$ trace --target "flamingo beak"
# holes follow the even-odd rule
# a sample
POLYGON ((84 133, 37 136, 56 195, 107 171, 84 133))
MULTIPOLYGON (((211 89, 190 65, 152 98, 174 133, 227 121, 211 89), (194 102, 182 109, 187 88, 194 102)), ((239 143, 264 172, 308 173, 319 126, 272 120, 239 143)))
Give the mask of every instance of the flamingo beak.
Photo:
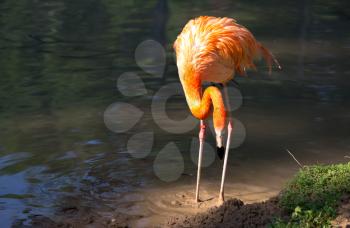
POLYGON ((225 149, 222 144, 222 136, 221 132, 219 133, 217 132, 216 140, 217 146, 217 154, 221 161, 223 158, 225 153, 225 149))

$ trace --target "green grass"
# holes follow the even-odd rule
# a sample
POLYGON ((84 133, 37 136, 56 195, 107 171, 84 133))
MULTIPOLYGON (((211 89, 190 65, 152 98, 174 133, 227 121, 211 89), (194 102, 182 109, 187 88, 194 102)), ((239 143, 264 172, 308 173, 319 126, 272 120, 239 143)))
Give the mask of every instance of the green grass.
POLYGON ((280 219, 276 220, 272 227, 330 227, 330 222, 336 215, 337 204, 343 194, 350 194, 350 163, 346 164, 342 164, 322 166, 321 165, 309 166, 302 168, 288 184, 281 194, 280 204, 290 215, 289 221, 284 221, 280 219))

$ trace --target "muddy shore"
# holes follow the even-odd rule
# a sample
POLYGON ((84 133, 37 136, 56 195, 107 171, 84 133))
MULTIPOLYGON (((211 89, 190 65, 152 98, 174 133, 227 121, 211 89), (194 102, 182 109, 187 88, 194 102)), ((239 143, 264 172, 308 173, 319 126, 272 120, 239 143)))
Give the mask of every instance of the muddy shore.
MULTIPOLYGON (((279 197, 275 196, 265 201, 245 204, 242 200, 234 198, 228 199, 223 205, 217 205, 217 198, 210 198, 196 205, 193 203, 192 207, 194 212, 187 215, 182 214, 175 216, 168 215, 165 219, 153 219, 149 224, 149 220, 141 215, 128 215, 120 213, 115 213, 107 216, 97 212, 87 207, 79 207, 68 205, 62 208, 56 213, 54 217, 47 217, 39 215, 33 215, 31 223, 26 225, 19 221, 13 227, 98 227, 190 227, 264 227, 272 222, 277 218, 288 219, 288 214, 279 207, 279 197)), ((338 211, 338 216, 331 224, 336 227, 346 227, 350 226, 350 195, 345 195, 340 201, 338 211)), ((170 202, 179 208, 186 207, 186 194, 183 195, 184 201, 170 202)))
MULTIPOLYGON (((198 214, 194 216, 187 216, 180 218, 173 218, 168 221, 167 226, 172 228, 197 227, 207 228, 216 227, 265 227, 274 222, 277 217, 283 220, 289 220, 288 213, 279 206, 279 197, 277 196, 266 201, 252 204, 244 204, 240 199, 230 199, 220 206, 211 208, 207 212, 198 214)), ((350 195, 346 195, 341 198, 337 211, 337 217, 332 222, 332 227, 350 227, 350 195)))

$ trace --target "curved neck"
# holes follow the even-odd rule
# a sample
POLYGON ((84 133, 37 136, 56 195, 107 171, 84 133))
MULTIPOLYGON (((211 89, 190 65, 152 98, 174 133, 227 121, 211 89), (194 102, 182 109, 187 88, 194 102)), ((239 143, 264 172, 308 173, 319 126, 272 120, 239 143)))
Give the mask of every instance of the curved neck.
POLYGON ((187 102, 192 114, 198 119, 203 120, 207 118, 210 113, 210 108, 213 103, 213 119, 215 130, 220 133, 224 127, 226 118, 226 112, 223 100, 222 95, 219 89, 213 86, 206 88, 202 96, 201 94, 202 90, 201 85, 201 81, 197 78, 194 80, 181 80, 187 102))

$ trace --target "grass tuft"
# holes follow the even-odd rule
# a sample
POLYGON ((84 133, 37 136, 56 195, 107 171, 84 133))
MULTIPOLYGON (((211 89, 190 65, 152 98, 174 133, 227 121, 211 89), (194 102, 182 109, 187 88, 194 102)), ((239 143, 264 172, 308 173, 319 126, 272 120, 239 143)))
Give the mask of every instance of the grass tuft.
POLYGON ((331 227, 330 221, 336 216, 336 211, 337 205, 342 195, 350 193, 350 163, 346 164, 340 164, 323 166, 321 165, 307 166, 301 169, 292 180, 288 183, 286 187, 282 192, 280 201, 280 205, 290 214, 290 221, 285 221, 278 219, 271 227, 331 227))

